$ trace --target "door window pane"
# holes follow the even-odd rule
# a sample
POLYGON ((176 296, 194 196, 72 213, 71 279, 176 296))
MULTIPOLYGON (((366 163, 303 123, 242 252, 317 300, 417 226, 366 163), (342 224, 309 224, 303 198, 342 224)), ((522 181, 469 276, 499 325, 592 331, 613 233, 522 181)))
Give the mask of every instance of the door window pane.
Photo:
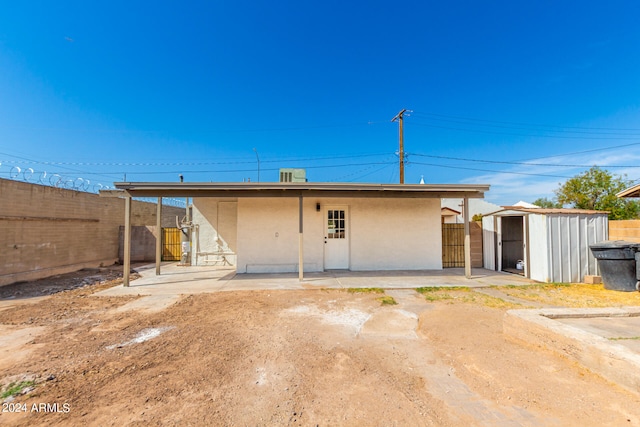
POLYGON ((346 225, 345 220, 345 210, 328 210, 327 213, 327 237, 330 239, 343 239, 346 237, 345 228, 346 225))

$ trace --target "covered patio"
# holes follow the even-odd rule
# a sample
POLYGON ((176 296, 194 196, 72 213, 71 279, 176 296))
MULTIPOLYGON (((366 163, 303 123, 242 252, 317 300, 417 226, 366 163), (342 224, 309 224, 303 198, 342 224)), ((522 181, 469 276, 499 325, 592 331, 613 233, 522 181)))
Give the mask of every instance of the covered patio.
MULTIPOLYGON (((221 198, 252 199, 279 198, 297 199, 298 222, 297 226, 298 240, 298 249, 297 278, 299 283, 311 277, 309 272, 305 273, 304 263, 305 213, 305 200, 335 200, 388 199, 388 206, 394 206, 394 200, 421 199, 462 198, 464 202, 463 210, 464 217, 468 219, 468 199, 473 198, 483 198, 485 192, 489 190, 489 185, 430 184, 432 185, 380 184, 285 183, 165 183, 143 182, 122 182, 114 184, 117 190, 100 192, 103 196, 120 197, 125 198, 124 265, 124 287, 131 285, 129 274, 131 258, 131 198, 136 197, 158 197, 157 218, 161 217, 162 197, 221 198)), ((472 278, 469 224, 466 220, 464 245, 465 261, 464 274, 466 278, 472 278)), ((156 275, 161 275, 161 252, 160 239, 156 239, 156 275)), ((440 224, 439 206, 437 224, 440 224)), ((437 274, 442 275, 442 270, 436 269, 437 274)), ((400 229, 405 225, 399 224, 400 229)))

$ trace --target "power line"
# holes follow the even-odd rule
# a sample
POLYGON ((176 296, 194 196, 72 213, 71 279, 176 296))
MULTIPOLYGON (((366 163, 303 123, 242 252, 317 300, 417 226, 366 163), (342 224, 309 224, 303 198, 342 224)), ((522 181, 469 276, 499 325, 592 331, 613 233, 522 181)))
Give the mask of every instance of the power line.
POLYGON ((327 182, 352 182, 356 180, 372 174, 382 170, 391 166, 392 166, 391 162, 390 164, 384 165, 372 171, 370 170, 375 166, 369 166, 365 168, 357 170, 357 171, 345 174, 335 178, 327 180, 327 182), (369 172, 362 174, 366 171, 370 171, 369 172))
MULTIPOLYGON (((440 122, 456 123, 463 125, 479 126, 486 127, 504 129, 511 129, 529 131, 535 131, 557 133, 584 134, 588 135, 619 136, 629 136, 640 137, 640 133, 632 133, 608 131, 604 132, 600 131, 573 130, 563 129, 548 129, 531 127, 527 127, 503 125, 499 125, 480 123, 471 123, 458 120, 442 119, 436 119, 440 122)), ((417 124, 436 127, 436 125, 421 123, 418 122, 417 124)))
MULTIPOLYGON (((388 161, 386 162, 349 163, 343 164, 319 165, 308 166, 310 165, 301 166, 302 168, 311 169, 336 168, 355 166, 378 165, 388 165, 393 163, 388 161)), ((114 175, 152 175, 173 174, 177 174, 185 172, 185 170, 166 170, 162 171, 144 171, 140 172, 132 171, 118 171, 110 172, 114 175)), ((251 172, 255 172, 254 168, 250 169, 243 169, 207 170, 189 170, 188 173, 228 173, 251 172)), ((281 168, 268 168, 266 169, 262 168, 261 171, 277 171, 281 168)), ((84 174, 91 175, 98 175, 101 173, 95 172, 84 172, 84 174)))
POLYGON ((486 172, 494 173, 499 174, 509 174, 524 175, 533 176, 550 177, 568 179, 572 177, 566 176, 543 174, 529 173, 523 172, 503 171, 489 170, 483 169, 454 166, 437 164, 429 163, 415 162, 411 162, 411 164, 425 165, 428 166, 448 168, 453 169, 468 170, 486 172))
POLYGON ((411 126, 418 126, 450 130, 460 131, 472 133, 478 133, 496 135, 502 135, 526 137, 553 138, 568 139, 591 140, 636 140, 640 139, 640 135, 633 137, 624 137, 618 136, 608 137, 602 136, 598 137, 594 136, 581 136, 559 135, 548 135, 530 134, 522 133, 504 132, 474 129, 469 129, 435 125, 431 124, 418 123, 412 122, 411 126))
POLYGON ((633 143, 614 146, 594 149, 580 151, 567 153, 548 156, 543 157, 539 157, 522 160, 521 161, 537 160, 544 159, 574 155, 610 150, 610 149, 623 148, 633 146, 640 145, 640 142, 636 143, 633 143))
POLYGON ((414 112, 413 116, 430 116, 441 117, 449 119, 455 119, 479 122, 519 126, 538 127, 546 127, 562 129, 594 130, 619 131, 635 131, 640 132, 640 128, 617 128, 595 127, 564 126, 544 124, 537 124, 517 122, 499 121, 491 120, 448 115, 433 113, 414 112))
MULTIPOLYGON (((374 125, 383 123, 387 124, 387 121, 376 120, 371 121, 352 123, 315 125, 280 128, 233 129, 206 129, 187 131, 181 131, 181 133, 201 133, 205 134, 220 133, 243 133, 266 132, 278 132, 303 130, 326 129, 365 126, 374 125)), ((3 130, 15 130, 40 131, 53 132, 57 131, 70 132, 95 133, 128 133, 137 134, 169 133, 172 131, 168 129, 156 130, 109 129, 54 128, 20 127, 0 127, 3 130)))
MULTIPOLYGON (((101 162, 58 162, 38 161, 0 152, 0 155, 4 155, 19 158, 34 163, 45 165, 59 166, 63 165, 78 166, 132 166, 136 167, 145 166, 197 166, 214 165, 245 164, 254 164, 255 160, 230 161, 228 160, 221 161, 193 162, 101 162)), ((287 161, 315 161, 370 157, 389 155, 387 151, 386 153, 377 153, 359 154, 336 156, 306 157, 278 157, 270 159, 261 159, 261 163, 271 163, 287 161)), ((9 160, 7 163, 16 163, 18 162, 9 160)))
MULTIPOLYGON (((594 165, 559 164, 533 163, 522 161, 506 161, 488 160, 464 158, 446 156, 430 155, 418 153, 407 153, 414 156, 434 158, 451 160, 455 160, 471 162, 498 164, 518 165, 531 166, 558 167, 579 168, 589 168, 594 165)), ((607 168, 640 168, 640 165, 606 165, 607 168)))
MULTIPOLYGON (((43 164, 43 162, 19 156, 17 156, 5 153, 0 153, 0 154, 20 159, 24 160, 30 163, 37 164, 43 164)), ((62 166, 58 166, 62 169, 73 172, 81 174, 91 174, 88 172, 72 168, 62 166)), ((96 175, 104 177, 104 178, 113 179, 108 173, 92 173, 96 175)), ((14 161, 10 160, 9 161, 5 161, 5 163, 9 163, 13 164, 18 163, 14 161)), ((0 166, 2 163, 0 161, 0 166)))

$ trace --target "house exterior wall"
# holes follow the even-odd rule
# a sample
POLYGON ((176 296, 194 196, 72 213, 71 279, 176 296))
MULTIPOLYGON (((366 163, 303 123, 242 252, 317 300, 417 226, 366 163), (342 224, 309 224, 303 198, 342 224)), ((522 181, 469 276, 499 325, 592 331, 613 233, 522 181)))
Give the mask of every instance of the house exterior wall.
MULTIPOLYGON (((299 227, 298 198, 247 198, 238 200, 238 253, 237 272, 242 273, 279 272, 293 272, 298 271, 299 227)), ((323 231, 323 211, 317 212, 315 208, 316 200, 304 199, 304 239, 303 243, 304 265, 304 272, 323 271, 323 265, 322 261, 324 240, 323 231)))
MULTIPOLYGON (((442 249, 440 223, 440 199, 419 199, 315 198, 304 198, 304 272, 324 271, 325 207, 330 206, 346 206, 348 216, 349 270, 442 269, 442 249), (320 210, 315 207, 319 202, 320 210)), ((269 272, 294 272, 298 270, 299 222, 297 198, 249 198, 238 200, 237 253, 237 269, 238 273, 269 272)))
MULTIPOLYGON (((74 271, 84 268, 92 268, 112 264, 118 260, 119 240, 119 227, 124 224, 124 200, 115 198, 104 198, 95 194, 11 180, 0 179, 0 237, 0 286, 20 281, 33 280, 74 271)), ((156 225, 156 204, 132 201, 131 223, 135 226, 156 225)), ((163 206, 163 224, 175 224, 175 214, 185 209, 163 206)))
POLYGON ((463 223, 463 221, 462 220, 458 221, 458 219, 456 215, 442 215, 442 223, 448 224, 452 224, 463 223))
POLYGON ((192 220, 194 227, 192 234, 192 242, 191 247, 192 265, 237 265, 237 198, 193 198, 192 220))
POLYGON ((376 199, 354 199, 351 203, 351 270, 363 270, 442 269, 442 240, 439 199, 398 199, 394 200, 376 199))

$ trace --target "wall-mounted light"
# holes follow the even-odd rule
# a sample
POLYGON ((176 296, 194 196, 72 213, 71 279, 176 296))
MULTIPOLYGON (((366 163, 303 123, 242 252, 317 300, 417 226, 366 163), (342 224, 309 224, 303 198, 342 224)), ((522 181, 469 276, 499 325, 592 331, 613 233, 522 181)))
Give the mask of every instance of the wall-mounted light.
POLYGON ((316 203, 316 211, 319 212, 320 212, 321 208, 320 203, 316 203))

